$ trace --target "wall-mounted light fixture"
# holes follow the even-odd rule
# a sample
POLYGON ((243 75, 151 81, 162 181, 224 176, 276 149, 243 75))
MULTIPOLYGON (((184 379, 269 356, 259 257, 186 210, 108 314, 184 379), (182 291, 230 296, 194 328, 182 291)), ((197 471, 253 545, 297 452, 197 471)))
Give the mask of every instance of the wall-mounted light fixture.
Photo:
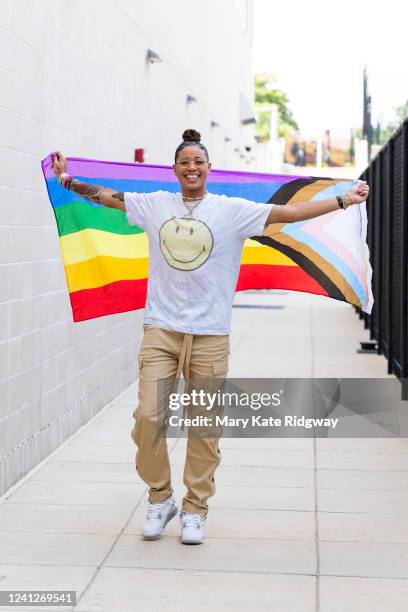
POLYGON ((154 51, 151 49, 147 49, 146 56, 146 61, 149 63, 156 63, 161 62, 163 61, 159 55, 154 51))
POLYGON ((227 142, 231 142, 232 139, 230 137, 226 136, 225 135, 224 141, 227 142))
POLYGON ((210 126, 211 128, 218 127, 219 127, 219 124, 217 122, 213 121, 212 120, 210 126))
POLYGON ((197 99, 193 96, 189 94, 188 94, 186 98, 186 102, 189 103, 187 104, 197 102, 197 99))

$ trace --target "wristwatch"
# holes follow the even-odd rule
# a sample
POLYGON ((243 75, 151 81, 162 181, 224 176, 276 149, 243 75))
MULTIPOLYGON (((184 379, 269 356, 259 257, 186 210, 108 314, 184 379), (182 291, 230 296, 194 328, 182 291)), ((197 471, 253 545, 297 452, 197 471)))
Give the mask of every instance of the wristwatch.
POLYGON ((338 202, 339 207, 343 209, 344 209, 344 201, 341 195, 339 194, 340 195, 336 195, 336 198, 338 202))

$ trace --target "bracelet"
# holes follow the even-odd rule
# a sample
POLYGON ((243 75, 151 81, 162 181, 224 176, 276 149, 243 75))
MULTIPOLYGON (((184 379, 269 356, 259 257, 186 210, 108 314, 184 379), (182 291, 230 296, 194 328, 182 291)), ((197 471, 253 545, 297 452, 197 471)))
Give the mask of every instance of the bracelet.
POLYGON ((66 173, 62 173, 59 178, 60 182, 60 183, 64 188, 69 189, 69 186, 73 178, 73 177, 69 175, 66 173))
POLYGON ((346 196, 348 196, 349 199, 346 206, 354 204, 353 203, 353 199, 351 195, 347 190, 343 195, 346 196))
POLYGON ((349 205, 353 204, 353 200, 351 195, 348 191, 338 195, 336 195, 337 202, 338 200, 339 207, 345 210, 347 209, 349 205))
POLYGON ((340 195, 336 195, 337 203, 338 201, 339 208, 344 209, 344 200, 342 194, 338 194, 340 195))

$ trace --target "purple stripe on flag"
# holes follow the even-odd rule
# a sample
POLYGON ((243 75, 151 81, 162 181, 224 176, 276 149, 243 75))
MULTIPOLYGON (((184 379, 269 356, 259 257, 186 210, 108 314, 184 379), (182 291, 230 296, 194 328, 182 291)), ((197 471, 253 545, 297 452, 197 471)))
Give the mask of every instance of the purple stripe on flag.
MULTIPOLYGON (((94 179, 102 178, 107 179, 150 180, 179 182, 170 166, 151 165, 134 163, 114 162, 72 157, 67 157, 68 165, 68 172, 74 176, 81 176, 94 179)), ((284 175, 223 170, 211 170, 207 181, 214 183, 248 183, 273 182, 286 183, 299 178, 311 178, 306 176, 284 175)), ((42 168, 46 179, 55 177, 51 164, 51 154, 42 160, 42 168)))

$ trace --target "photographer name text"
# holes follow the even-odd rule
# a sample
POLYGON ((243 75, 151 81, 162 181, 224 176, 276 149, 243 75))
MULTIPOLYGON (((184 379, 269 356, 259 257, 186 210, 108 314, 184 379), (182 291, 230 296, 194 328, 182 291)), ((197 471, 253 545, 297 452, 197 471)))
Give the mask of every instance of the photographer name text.
POLYGON ((243 417, 237 418, 225 416, 214 416, 216 417, 198 415, 192 418, 180 417, 176 414, 169 417, 169 425, 172 427, 180 427, 183 425, 187 427, 207 427, 220 426, 246 429, 248 426, 253 427, 302 427, 308 429, 314 427, 329 427, 334 429, 339 422, 339 418, 311 418, 303 416, 298 416, 286 415, 283 419, 272 417, 264 417, 257 415, 252 415, 249 417, 243 417))

